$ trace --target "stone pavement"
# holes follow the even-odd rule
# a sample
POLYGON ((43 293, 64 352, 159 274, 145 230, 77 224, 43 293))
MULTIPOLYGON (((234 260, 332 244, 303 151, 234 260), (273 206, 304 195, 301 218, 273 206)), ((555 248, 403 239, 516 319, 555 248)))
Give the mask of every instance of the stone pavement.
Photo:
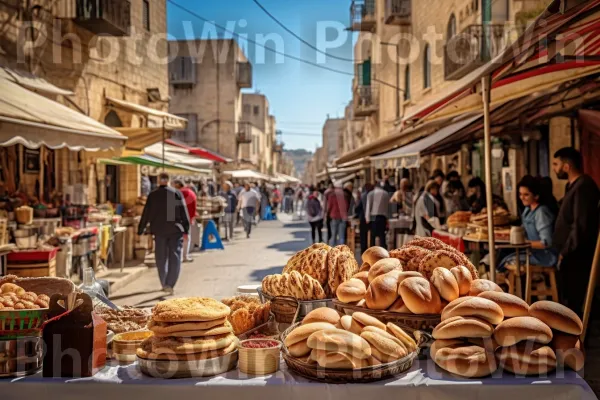
MULTIPOLYGON (((259 284, 266 275, 280 273, 290 256, 296 252, 310 245, 310 228, 308 223, 301 221, 293 221, 290 216, 282 215, 280 221, 266 221, 259 223, 258 227, 253 227, 251 238, 247 239, 240 228, 236 229, 235 240, 225 244, 225 251, 194 252, 194 262, 183 264, 179 281, 175 289, 175 297, 194 296, 212 297, 219 299, 234 295, 238 286, 246 284, 259 284)), ((168 298, 161 290, 156 268, 149 268, 133 282, 111 294, 111 298, 116 304, 145 307, 151 307, 158 301, 168 298)))

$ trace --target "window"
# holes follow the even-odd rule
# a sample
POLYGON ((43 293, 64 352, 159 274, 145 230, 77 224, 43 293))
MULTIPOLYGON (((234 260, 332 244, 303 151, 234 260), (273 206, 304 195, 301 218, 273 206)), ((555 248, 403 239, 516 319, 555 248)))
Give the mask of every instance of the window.
POLYGON ((404 78, 404 100, 406 101, 410 100, 410 67, 408 64, 405 69, 404 78))
POLYGON ((456 18, 454 14, 452 14, 448 23, 447 30, 447 40, 449 40, 456 35, 457 31, 456 18))
POLYGON ((258 106, 254 106, 253 111, 254 116, 258 116, 260 113, 260 107, 258 106))
POLYGON ((424 89, 430 88, 431 86, 431 49, 429 44, 426 44, 424 52, 423 65, 423 85, 424 89))
POLYGON ((148 31, 150 31, 150 9, 149 0, 143 0, 143 15, 142 13, 143 20, 143 24, 144 28, 148 31))
POLYGON ((243 105, 243 113, 246 114, 250 114, 251 110, 251 106, 247 104, 243 105))
POLYGON ((370 86, 371 84, 371 60, 369 59, 362 62, 364 63, 358 64, 358 73, 359 85, 362 86, 370 86))

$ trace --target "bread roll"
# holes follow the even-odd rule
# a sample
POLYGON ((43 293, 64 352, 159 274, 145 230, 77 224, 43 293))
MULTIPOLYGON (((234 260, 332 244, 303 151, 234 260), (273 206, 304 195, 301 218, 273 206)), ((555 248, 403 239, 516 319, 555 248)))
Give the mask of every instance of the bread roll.
POLYGON ((343 315, 340 321, 341 328, 345 330, 354 334, 359 335, 361 334, 364 327, 365 326, 361 324, 349 315, 343 315))
POLYGON ((347 370, 360 369, 369 366, 369 359, 360 359, 355 357, 350 354, 339 352, 329 352, 321 350, 314 350, 310 357, 317 362, 321 367, 331 369, 347 370))
POLYGON ((401 328, 395 324, 391 323, 387 323, 386 327, 388 332, 402 342, 409 352, 414 352, 417 348, 417 344, 413 338, 401 328))
POLYGON ((368 279, 370 283, 376 278, 389 272, 393 270, 403 270, 399 259, 393 258, 385 258, 387 259, 382 259, 376 262, 370 269, 368 275, 368 279))
POLYGON ((583 331, 583 325, 581 320, 578 315, 566 306, 550 301, 538 301, 530 306, 529 311, 529 315, 539 319, 555 330, 574 335, 581 335, 583 331))
POLYGON ((440 344, 436 345, 434 362, 441 368, 456 375, 468 378, 477 378, 487 376, 495 372, 498 367, 494 354, 488 351, 484 347, 473 345, 464 345, 460 343, 454 343, 444 347, 440 344))
POLYGON ((458 298, 459 296, 459 288, 458 283, 456 279, 450 270, 441 267, 434 269, 432 275, 431 282, 437 290, 442 298, 450 302, 458 298))
POLYGON ((364 263, 368 263, 371 267, 375 265, 379 260, 383 259, 390 258, 389 252, 385 249, 381 247, 375 246, 366 250, 362 255, 362 260, 364 263))
POLYGON ((371 266, 369 263, 365 262, 363 262, 363 263, 359 269, 359 272, 367 272, 370 270, 371 266))
POLYGON ((477 296, 483 292, 490 291, 503 292, 503 290, 495 283, 491 281, 483 279, 477 279, 472 281, 471 286, 469 292, 469 296, 477 296))
POLYGON ((463 302, 470 299, 476 297, 474 296, 467 296, 463 297, 460 297, 457 299, 451 302, 444 307, 442 313, 442 320, 446 318, 449 313, 457 306, 463 302))
POLYGON ((365 297, 367 291, 366 286, 362 280, 353 278, 339 285, 336 291, 336 296, 341 302, 346 303, 357 302, 361 300, 365 297))
POLYGON ((302 341, 294 344, 288 347, 289 354, 293 356, 293 357, 298 358, 304 357, 310 354, 312 349, 309 348, 307 344, 307 339, 302 341))
POLYGON ((292 345, 307 339, 313 333, 321 330, 330 329, 335 329, 335 326, 329 323, 320 322, 318 323, 314 323, 303 325, 293 330, 286 338, 284 342, 288 348, 292 345))
POLYGON ((361 271, 363 272, 359 272, 353 276, 354 279, 358 279, 362 281, 365 285, 366 288, 368 288, 369 284, 368 275, 368 271, 361 271))
POLYGON ((398 359, 406 356, 408 352, 405 346, 395 337, 384 331, 374 327, 368 327, 362 332, 361 337, 364 339, 370 344, 372 349, 375 348, 381 354, 385 355, 384 359, 375 356, 379 361, 384 362, 389 359, 398 359))
POLYGON ((459 289, 459 296, 466 296, 469 292, 471 287, 472 279, 473 281, 472 275, 470 271, 467 267, 463 266, 457 266, 450 269, 450 271, 453 275, 458 283, 459 289))
POLYGON ((401 313, 411 313, 409 309, 406 306, 402 298, 403 297, 398 297, 398 298, 387 310, 387 311, 401 313))
POLYGON ((494 338, 499 345, 505 347, 512 346, 523 341, 531 341, 546 344, 550 343, 553 337, 553 334, 550 328, 544 322, 532 317, 516 317, 514 318, 508 319, 497 326, 494 332, 494 338))
POLYGON ((570 335, 559 332, 555 332, 551 346, 554 350, 557 358, 558 365, 568 367, 575 371, 579 371, 584 368, 585 360, 585 356, 582 350, 581 342, 579 336, 570 335))
POLYGON ((498 352, 498 359, 503 368, 508 371, 518 375, 543 375, 555 369, 557 364, 557 358, 555 353, 550 347, 537 344, 525 343, 521 343, 515 346, 501 348, 498 352))
POLYGON ((329 308, 325 307, 321 307, 313 310, 306 315, 302 321, 302 325, 319 322, 323 322, 335 325, 340 321, 340 314, 336 310, 329 308))
POLYGON ((378 320, 378 319, 367 314, 362 312, 357 312, 353 313, 352 318, 356 320, 357 322, 365 327, 369 326, 373 326, 385 331, 386 329, 386 325, 382 322, 378 320))
POLYGON ((377 310, 385 310, 391 306, 396 300, 398 296, 398 280, 391 276, 382 275, 371 282, 366 294, 365 297, 367 308, 377 310))
POLYGON ((448 311, 443 313, 442 320, 444 320, 455 316, 470 317, 474 317, 482 319, 494 325, 496 325, 502 322, 504 318, 503 312, 499 305, 490 300, 478 297, 473 297, 454 305, 451 302, 445 309, 452 308, 448 311))
POLYGON ((399 291, 406 305, 411 312, 415 314, 439 314, 441 311, 441 300, 437 291, 426 278, 412 277, 404 280, 400 286, 399 291))
POLYGON ((409 278, 414 277, 422 277, 424 276, 420 273, 416 271, 403 271, 397 274, 399 286, 405 279, 409 278))
POLYGON ((463 317, 457 316, 444 320, 434 329, 432 334, 435 339, 447 339, 470 338, 487 338, 492 337, 494 330, 493 326, 487 322, 473 317, 463 317))
POLYGON ((317 331, 308 338, 307 344, 311 349, 322 350, 329 352, 339 352, 351 354, 353 356, 360 359, 368 359, 371 355, 371 347, 364 339, 357 335, 347 331, 333 328, 335 329, 317 331))
POLYGON ((529 311, 529 305, 522 299, 514 295, 507 293, 490 291, 486 291, 479 294, 478 296, 492 301, 499 305, 502 308, 505 318, 508 318, 522 316, 527 316, 529 311))

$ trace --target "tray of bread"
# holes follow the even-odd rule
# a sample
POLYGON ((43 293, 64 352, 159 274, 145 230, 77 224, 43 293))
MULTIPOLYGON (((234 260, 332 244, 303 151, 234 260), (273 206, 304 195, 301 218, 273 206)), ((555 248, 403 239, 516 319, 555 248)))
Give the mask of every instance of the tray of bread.
POLYGON ((336 309, 344 314, 351 314, 357 311, 364 312, 383 321, 396 323, 413 329, 431 332, 440 321, 440 315, 445 304, 469 293, 472 282, 479 277, 473 265, 464 254, 437 239, 417 237, 402 247, 391 252, 379 247, 370 247, 362 256, 363 263, 360 271, 351 278, 338 286, 336 293, 337 299, 333 302, 336 309))
POLYGON ((334 384, 355 383, 366 383, 389 378, 409 370, 418 354, 426 336, 417 334, 420 340, 415 340, 411 330, 402 328, 392 323, 384 323, 364 313, 343 316, 333 309, 321 308, 310 312, 300 323, 296 323, 285 331, 281 337, 283 344, 282 355, 289 369, 308 379, 334 384))

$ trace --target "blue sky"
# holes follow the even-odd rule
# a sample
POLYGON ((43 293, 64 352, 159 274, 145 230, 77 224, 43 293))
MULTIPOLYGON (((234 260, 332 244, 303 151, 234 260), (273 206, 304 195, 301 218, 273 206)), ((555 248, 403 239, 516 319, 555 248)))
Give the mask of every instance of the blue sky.
MULTIPOLYGON (((351 77, 324 70, 286 58, 283 63, 276 63, 275 55, 267 51, 264 64, 256 64, 257 56, 262 57, 254 44, 250 43, 245 50, 254 65, 254 86, 251 92, 258 91, 266 95, 270 101, 271 113, 277 118, 278 126, 283 132, 283 139, 287 149, 305 148, 312 151, 321 144, 321 135, 322 126, 328 114, 332 117, 343 117, 345 106, 351 98, 351 77)), ((252 0, 211 1, 207 0, 173 0, 182 6, 220 25, 235 24, 235 32, 256 40, 258 34, 279 34, 283 39, 283 51, 288 54, 317 63, 317 53, 286 32, 266 15, 252 0), (239 27, 242 20, 247 22, 246 27, 239 27)), ((349 25, 349 14, 350 0, 258 0, 264 7, 290 29, 310 43, 317 44, 318 22, 321 26, 338 24, 349 25)), ((202 37, 204 22, 168 3, 168 32, 177 39, 185 39, 183 21, 191 21, 196 37, 202 37)), ((335 49, 328 50, 328 54, 352 60, 352 38, 348 33, 344 44, 335 49)), ((354 65, 350 62, 327 58, 326 66, 352 73, 354 65)), ((337 35, 335 28, 327 30, 326 40, 333 41, 337 35)), ((268 42, 267 46, 275 48, 275 42, 268 42)))

